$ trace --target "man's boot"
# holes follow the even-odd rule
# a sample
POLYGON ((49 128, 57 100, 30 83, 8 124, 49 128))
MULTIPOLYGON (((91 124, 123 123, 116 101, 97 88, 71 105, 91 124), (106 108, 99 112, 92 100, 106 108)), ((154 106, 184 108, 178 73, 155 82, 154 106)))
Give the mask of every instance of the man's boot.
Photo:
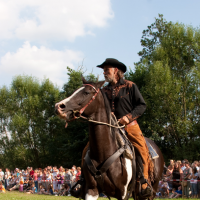
POLYGON ((140 197, 144 199, 148 198, 153 195, 153 190, 151 186, 147 185, 147 183, 145 183, 142 185, 141 192, 139 195, 140 197))

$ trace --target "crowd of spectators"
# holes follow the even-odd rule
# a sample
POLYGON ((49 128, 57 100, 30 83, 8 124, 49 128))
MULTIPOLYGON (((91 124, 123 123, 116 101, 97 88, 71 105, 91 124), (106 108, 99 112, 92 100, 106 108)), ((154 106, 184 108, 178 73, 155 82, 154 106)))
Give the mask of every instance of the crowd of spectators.
POLYGON ((163 177, 161 181, 159 182, 159 186, 157 192, 157 197, 165 198, 163 197, 172 198, 181 198, 179 197, 188 198, 200 198, 200 161, 194 161, 193 163, 189 163, 189 162, 186 158, 185 160, 181 161, 170 160, 170 163, 168 167, 165 164, 164 168, 163 177))
MULTIPOLYGON (((34 169, 31 167, 27 167, 27 169, 20 169, 16 168, 14 171, 10 171, 7 167, 3 172, 1 168, 0 171, 0 192, 3 192, 15 190, 19 190, 20 192, 24 192, 30 194, 35 194, 33 193, 41 194, 61 196, 70 196, 70 191, 73 186, 77 183, 80 178, 81 174, 81 168, 74 165, 71 169, 66 168, 66 169, 61 166, 60 168, 57 168, 57 166, 51 167, 53 166, 47 166, 47 167, 43 169, 40 168, 32 170, 34 169)), ((77 185, 76 189, 78 189, 79 185, 77 185)))
MULTIPOLYGON (((81 174, 81 168, 74 166, 70 169, 61 167, 60 168, 49 166, 45 167, 47 168, 41 169, 42 168, 34 169, 34 171, 32 167, 27 167, 27 169, 21 169, 16 168, 13 172, 6 168, 4 172, 0 168, 0 192, 10 191, 17 190, 31 194, 35 193, 40 194, 62 196, 70 196, 70 191, 73 186, 77 183, 80 178, 81 174)), ((170 160, 169 166, 164 166, 163 176, 159 184, 157 192, 157 197, 162 198, 181 198, 179 197, 188 198, 200 198, 200 161, 194 161, 193 163, 189 163, 187 159, 180 161, 170 160)), ((79 186, 78 184, 76 190, 79 186)))

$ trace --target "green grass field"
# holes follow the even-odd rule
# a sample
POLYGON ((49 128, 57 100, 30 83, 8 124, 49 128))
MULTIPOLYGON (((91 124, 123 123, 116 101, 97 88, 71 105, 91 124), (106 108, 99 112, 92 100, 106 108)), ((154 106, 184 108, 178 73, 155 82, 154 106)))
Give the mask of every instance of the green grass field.
MULTIPOLYGON (((69 196, 61 196, 45 195, 29 194, 24 193, 16 191, 8 192, 7 190, 6 193, 0 193, 0 200, 77 200, 79 199, 69 196)), ((99 198, 99 200, 107 200, 107 198, 99 198)), ((114 200, 114 198, 112 199, 114 200)))
MULTIPOLYGON (((29 194, 21 193, 17 191, 14 191, 10 192, 6 191, 6 193, 0 193, 0 200, 65 200, 63 199, 68 200, 78 200, 77 198, 65 196, 59 196, 45 195, 29 194)), ((109 198, 100 198, 97 200, 106 200, 109 198)), ((185 200, 181 198, 180 198, 179 200, 185 200)), ((168 200, 170 199, 166 199, 164 200, 168 200)), ((113 198, 112 198, 113 200, 115 199, 113 198)))
POLYGON ((66 199, 69 200, 77 200, 77 199, 73 197, 61 196, 45 195, 29 194, 23 193, 16 191, 8 192, 7 190, 6 193, 0 193, 0 200, 55 200, 53 199, 62 200, 66 199))

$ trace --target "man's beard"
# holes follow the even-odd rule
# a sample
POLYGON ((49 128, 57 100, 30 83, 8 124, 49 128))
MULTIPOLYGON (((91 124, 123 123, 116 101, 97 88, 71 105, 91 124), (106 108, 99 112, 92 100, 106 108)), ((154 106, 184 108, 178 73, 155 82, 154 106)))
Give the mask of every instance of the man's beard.
POLYGON ((114 75, 113 77, 103 76, 105 77, 105 81, 110 83, 113 82, 114 78, 114 75))

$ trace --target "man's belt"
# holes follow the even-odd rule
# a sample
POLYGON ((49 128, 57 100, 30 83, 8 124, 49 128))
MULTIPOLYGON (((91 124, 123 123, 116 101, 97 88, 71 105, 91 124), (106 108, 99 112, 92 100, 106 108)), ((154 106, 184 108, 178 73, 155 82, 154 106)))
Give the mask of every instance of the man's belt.
POLYGON ((133 121, 124 127, 127 128, 131 126, 139 124, 137 122, 137 120, 135 120, 133 121))

